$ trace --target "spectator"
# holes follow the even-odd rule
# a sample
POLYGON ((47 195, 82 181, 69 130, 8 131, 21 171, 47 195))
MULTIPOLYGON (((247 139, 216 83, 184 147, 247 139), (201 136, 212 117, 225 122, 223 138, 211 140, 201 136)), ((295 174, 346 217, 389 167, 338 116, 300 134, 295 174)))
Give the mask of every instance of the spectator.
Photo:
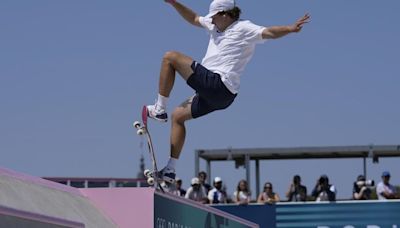
POLYGON ((270 182, 266 182, 264 186, 264 190, 263 192, 259 194, 257 201, 258 203, 262 203, 267 204, 265 203, 272 204, 280 201, 280 198, 278 194, 274 192, 273 191, 273 187, 271 183, 270 182))
POLYGON ((249 189, 248 184, 246 180, 242 180, 238 182, 237 188, 233 195, 233 202, 237 203, 235 204, 244 205, 249 204, 251 199, 251 193, 249 189))
POLYGON ((208 192, 208 199, 210 204, 223 204, 227 203, 227 198, 226 194, 222 189, 222 179, 219 177, 215 177, 214 182, 214 188, 208 192))
POLYGON ((379 201, 380 200, 394 199, 398 198, 396 188, 392 185, 389 183, 391 175, 390 174, 388 171, 386 171, 382 173, 382 181, 377 185, 376 190, 379 201))
POLYGON ((205 188, 206 192, 207 195, 208 193, 212 188, 207 182, 206 184, 207 176, 206 172, 202 171, 200 173, 199 171, 198 177, 202 186, 205 188))
POLYGON ((334 185, 329 184, 329 180, 327 176, 326 175, 322 175, 317 181, 316 185, 312 192, 312 196, 316 199, 317 202, 324 201, 329 201, 331 202, 336 201, 336 189, 334 185))
POLYGON ((182 187, 182 180, 179 178, 177 178, 175 184, 176 182, 176 188, 174 192, 174 194, 180 196, 185 197, 186 193, 186 189, 185 191, 182 187))
POLYGON ((197 177, 193 177, 191 181, 191 187, 189 188, 188 189, 186 193, 185 198, 193 200, 199 202, 203 203, 207 203, 207 195, 206 195, 204 187, 202 187, 198 178, 197 177))
POLYGON ((354 182, 353 187, 353 199, 356 200, 370 200, 371 198, 371 191, 370 187, 374 186, 373 182, 367 181, 366 180, 365 176, 361 175, 359 175, 356 182, 354 182))
POLYGON ((293 181, 290 186, 286 194, 288 201, 296 201, 294 202, 302 201, 306 201, 307 197, 307 189, 305 186, 301 185, 301 179, 299 175, 295 175, 293 178, 293 181))

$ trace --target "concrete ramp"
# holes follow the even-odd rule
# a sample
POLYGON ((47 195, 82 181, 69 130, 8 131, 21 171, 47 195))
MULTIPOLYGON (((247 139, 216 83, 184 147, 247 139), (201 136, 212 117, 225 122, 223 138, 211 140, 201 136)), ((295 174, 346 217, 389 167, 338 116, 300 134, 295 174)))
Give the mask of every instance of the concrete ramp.
POLYGON ((125 228, 206 228, 248 228, 259 227, 258 225, 208 206, 204 205, 167 193, 160 193, 151 188, 100 188, 78 189, 35 177, 0 168, 0 227, 63 228, 112 228, 116 227, 125 228))
POLYGON ((0 227, 71 227, 112 228, 119 227, 106 216, 86 197, 77 189, 35 177, 0 168, 0 227))

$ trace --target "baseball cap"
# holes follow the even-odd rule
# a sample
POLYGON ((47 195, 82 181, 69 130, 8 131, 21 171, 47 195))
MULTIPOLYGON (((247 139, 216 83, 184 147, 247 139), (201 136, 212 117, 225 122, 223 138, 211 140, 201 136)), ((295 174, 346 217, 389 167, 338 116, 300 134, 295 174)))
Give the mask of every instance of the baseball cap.
POLYGON ((219 177, 215 177, 214 180, 215 183, 222 182, 222 179, 219 177))
POLYGON ((382 177, 390 177, 391 176, 390 173, 391 172, 385 171, 382 173, 382 177))
POLYGON ((357 181, 365 181, 366 179, 364 175, 360 175, 357 177, 357 181))
POLYGON ((210 5, 209 9, 209 13, 204 17, 210 18, 219 12, 230 10, 234 8, 235 6, 235 0, 213 0, 210 5))
POLYGON ((197 177, 193 177, 195 178, 192 178, 191 183, 191 185, 200 184, 200 182, 198 178, 197 177))

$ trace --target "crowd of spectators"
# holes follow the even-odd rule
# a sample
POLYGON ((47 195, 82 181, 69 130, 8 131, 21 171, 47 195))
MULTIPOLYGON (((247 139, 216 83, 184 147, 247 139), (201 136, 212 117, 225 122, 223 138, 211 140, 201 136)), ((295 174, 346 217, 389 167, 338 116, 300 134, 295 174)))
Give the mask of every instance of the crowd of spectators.
MULTIPOLYGON (((202 171, 195 177, 191 179, 191 186, 186 190, 182 189, 182 179, 176 178, 176 188, 170 191, 174 194, 205 204, 219 204, 234 203, 240 205, 245 205, 254 202, 262 204, 271 204, 282 201, 291 202, 297 202, 314 201, 318 202, 325 201, 334 202, 336 199, 337 190, 335 186, 330 183, 327 175, 321 175, 316 181, 316 183, 310 195, 308 195, 307 188, 301 182, 301 178, 298 174, 294 176, 285 195, 287 199, 281 199, 278 193, 274 192, 272 182, 266 182, 263 187, 263 191, 256 197, 256 201, 252 201, 252 194, 246 180, 239 181, 235 190, 231 197, 227 194, 225 186, 221 177, 215 177, 212 182, 212 187, 207 182, 207 174, 202 171)), ((367 180, 364 175, 359 175, 354 182, 352 200, 369 200, 376 199, 381 200, 400 199, 400 195, 395 186, 390 183, 390 173, 386 171, 382 173, 382 180, 375 186, 374 180, 367 180)))

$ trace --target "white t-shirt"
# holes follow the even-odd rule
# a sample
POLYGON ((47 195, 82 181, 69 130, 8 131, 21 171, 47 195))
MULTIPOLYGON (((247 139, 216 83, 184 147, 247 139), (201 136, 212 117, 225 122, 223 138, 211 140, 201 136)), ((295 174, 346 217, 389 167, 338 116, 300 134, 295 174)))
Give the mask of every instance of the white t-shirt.
POLYGON ((391 194, 397 193, 396 192, 396 190, 394 186, 389 184, 390 185, 386 185, 382 182, 378 183, 378 184, 376 188, 376 190, 378 197, 379 200, 387 200, 385 196, 382 195, 383 192, 387 192, 391 194))
POLYGON ((205 56, 202 61, 202 65, 212 72, 220 74, 222 80, 226 87, 234 94, 238 93, 240 85, 240 76, 243 72, 247 64, 253 55, 255 49, 255 45, 264 41, 262 38, 262 31, 266 28, 254 24, 247 20, 239 20, 230 25, 224 32, 219 32, 213 23, 211 18, 200 17, 199 21, 202 26, 207 29, 210 35, 209 45, 205 56))
POLYGON ((208 200, 209 198, 210 203, 216 204, 221 203, 225 203, 226 197, 225 199, 225 195, 222 192, 215 188, 213 188, 213 189, 209 191, 208 196, 208 200))
POLYGON ((239 196, 237 191, 235 191, 233 195, 233 200, 236 202, 245 202, 250 199, 250 193, 246 193, 242 191, 239 191, 239 196))
POLYGON ((201 187, 197 190, 196 190, 192 187, 189 188, 186 193, 185 198, 190 199, 196 201, 201 201, 206 198, 207 198, 207 196, 205 188, 203 186, 199 186, 201 187))

